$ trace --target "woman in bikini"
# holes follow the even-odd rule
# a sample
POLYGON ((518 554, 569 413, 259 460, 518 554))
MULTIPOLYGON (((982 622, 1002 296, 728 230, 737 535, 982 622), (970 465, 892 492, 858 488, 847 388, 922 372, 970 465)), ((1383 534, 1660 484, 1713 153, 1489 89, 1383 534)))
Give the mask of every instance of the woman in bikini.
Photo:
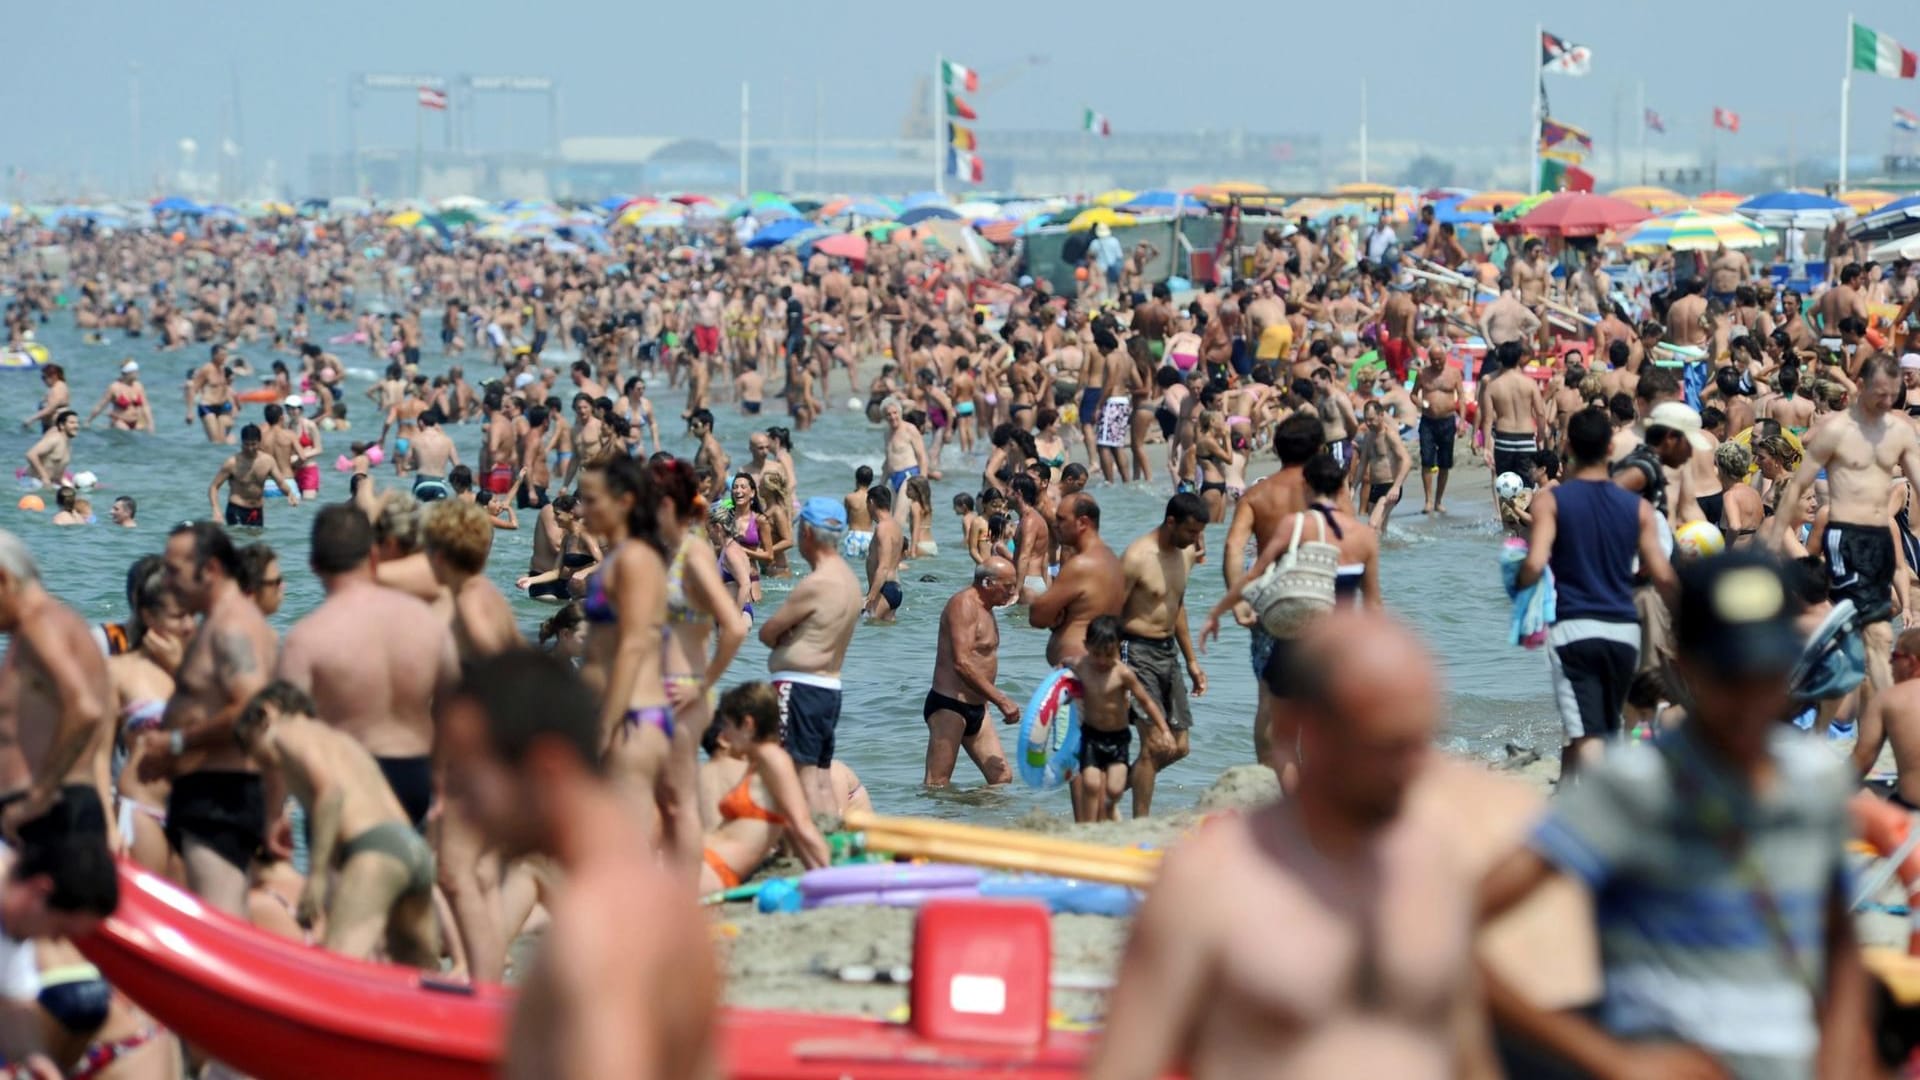
POLYGON ((701 804, 713 822, 704 836, 699 889, 705 893, 733 888, 755 872, 786 836, 804 865, 810 869, 829 865, 830 849, 814 824, 792 760, 781 744, 779 700, 769 685, 752 681, 732 688, 719 701, 714 755, 700 770, 701 804))
POLYGON ((130 650, 107 660, 113 711, 119 718, 115 759, 120 767, 116 780, 119 850, 150 871, 180 880, 181 867, 164 834, 164 821, 170 786, 168 781, 143 782, 139 777, 141 734, 158 729, 175 687, 174 672, 195 629, 195 617, 182 609, 165 583, 164 567, 154 567, 133 583, 131 599, 138 633, 130 650))
POLYGON ((87 426, 103 411, 111 410, 109 414, 110 425, 115 430, 154 432, 155 426, 151 410, 147 402, 145 391, 139 379, 139 366, 136 361, 129 359, 123 363, 118 379, 107 388, 86 419, 87 426))
POLYGON ((938 554, 938 546, 933 537, 932 524, 934 515, 930 482, 924 477, 915 476, 909 479, 904 488, 906 515, 903 531, 906 541, 905 558, 930 557, 938 554))
POLYGON ((1060 417, 1058 411, 1050 407, 1041 407, 1036 410, 1034 417, 1033 440, 1037 458, 1048 465, 1056 477, 1068 462, 1069 458, 1066 442, 1059 429, 1060 417))
POLYGON ((661 533, 658 512, 662 500, 645 467, 631 459, 617 459, 581 472, 578 499, 587 527, 607 543, 605 559, 587 580, 582 606, 590 626, 583 678, 600 694, 607 771, 635 817, 642 836, 661 835, 669 856, 690 873, 698 857, 700 824, 679 811, 662 781, 676 731, 662 673, 667 610, 666 570, 671 553, 661 533))
POLYGON ((718 571, 737 608, 744 613, 750 623, 754 616, 754 603, 760 599, 759 578, 747 551, 739 541, 733 510, 717 504, 708 514, 708 541, 717 549, 716 562, 718 571))
POLYGON ((785 474, 778 468, 770 467, 764 471, 761 483, 765 529, 764 543, 769 557, 763 569, 763 577, 786 578, 792 576, 788 553, 794 545, 791 496, 785 474))

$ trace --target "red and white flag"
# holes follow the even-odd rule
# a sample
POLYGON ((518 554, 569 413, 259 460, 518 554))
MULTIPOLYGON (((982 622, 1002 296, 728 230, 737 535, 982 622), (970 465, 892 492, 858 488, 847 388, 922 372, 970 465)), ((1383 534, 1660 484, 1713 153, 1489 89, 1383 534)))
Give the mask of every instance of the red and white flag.
POLYGON ((423 108, 440 111, 448 109, 448 97, 445 91, 427 86, 421 86, 418 90, 418 105, 423 108))
POLYGON ((1740 126, 1740 118, 1737 112, 1716 106, 1713 110, 1713 126, 1734 133, 1738 133, 1740 126))
POLYGON ((1645 124, 1648 129, 1655 132, 1664 134, 1666 130, 1662 119, 1657 111, 1647 107, 1645 111, 1645 124))

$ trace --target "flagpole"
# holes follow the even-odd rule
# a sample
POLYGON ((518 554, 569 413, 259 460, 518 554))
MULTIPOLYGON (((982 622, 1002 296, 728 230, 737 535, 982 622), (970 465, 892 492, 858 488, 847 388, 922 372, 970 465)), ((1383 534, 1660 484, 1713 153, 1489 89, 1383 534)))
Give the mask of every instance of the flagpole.
POLYGON ((1848 18, 1845 56, 1846 62, 1842 81, 1840 113, 1840 144, 1837 188, 1842 194, 1847 190, 1850 129, 1850 96, 1853 59, 1854 17, 1850 12, 1848 18))
POLYGON ((935 190, 936 194, 944 195, 945 168, 946 164, 943 143, 942 93, 944 82, 944 60, 936 53, 936 59, 930 104, 931 108, 935 190))
POLYGON ((1531 88, 1532 102, 1529 131, 1529 169, 1527 187, 1527 194, 1538 193, 1540 181, 1540 162, 1539 147, 1541 118, 1542 67, 1540 60, 1544 30, 1542 24, 1537 24, 1530 54, 1531 88))
POLYGON ((750 84, 744 80, 741 85, 740 106, 739 187, 739 196, 743 201, 747 198, 749 191, 749 160, 750 84))
POLYGON ((1368 111, 1368 81, 1363 77, 1359 84, 1360 115, 1359 134, 1359 147, 1360 165, 1359 178, 1362 183, 1369 181, 1368 111))
POLYGON ((416 100, 415 114, 416 118, 416 136, 414 170, 414 197, 420 199, 423 195, 423 174, 424 107, 416 100))
POLYGON ((1644 186, 1647 181, 1647 133, 1649 125, 1647 111, 1645 104, 1644 79, 1637 81, 1637 98, 1638 110, 1641 116, 1638 140, 1640 176, 1639 183, 1644 186))

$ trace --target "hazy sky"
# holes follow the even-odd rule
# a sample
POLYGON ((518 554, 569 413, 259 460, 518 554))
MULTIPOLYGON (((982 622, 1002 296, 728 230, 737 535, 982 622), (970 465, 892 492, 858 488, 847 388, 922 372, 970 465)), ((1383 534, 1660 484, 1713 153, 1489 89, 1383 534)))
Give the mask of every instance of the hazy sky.
MULTIPOLYGON (((952 5, 852 0, 805 3, 528 3, 335 0, 318 5, 172 0, 166 3, 26 1, 8 10, 9 61, 0 72, 0 165, 85 173, 112 183, 128 175, 128 65, 138 63, 145 166, 169 166, 179 137, 199 140, 202 166, 219 143, 236 81, 245 155, 255 171, 271 157, 298 186, 308 153, 328 146, 330 99, 340 144, 347 138, 343 83, 355 72, 542 74, 561 84, 563 135, 693 134, 734 141, 740 81, 753 82, 755 136, 811 137, 820 79, 827 135, 889 136, 898 131, 917 76, 930 72, 936 49, 978 69, 989 84, 974 98, 988 154, 995 127, 1077 129, 1083 104, 1105 111, 1117 132, 1235 128, 1350 138, 1358 120, 1357 77, 1368 75, 1373 139, 1449 145, 1523 144, 1535 22, 1595 52, 1591 77, 1548 79, 1556 116, 1588 127, 1607 154, 1617 94, 1623 142, 1634 145, 1636 80, 1667 123, 1669 146, 1699 145, 1715 104, 1739 111, 1743 128, 1723 157, 1778 156, 1793 139, 1802 155, 1834 151, 1846 24, 1843 6, 1758 0, 1739 5, 1636 0, 1605 5, 1476 0, 1446 5, 1257 2, 1065 4, 982 0, 952 5), (1047 60, 1007 77, 1029 55, 1047 60)), ((1854 81, 1855 152, 1884 150, 1895 104, 1920 111, 1920 84, 1863 75, 1854 81)), ((486 97, 476 117, 478 145, 537 149, 546 138, 544 101, 486 97)), ((407 94, 372 95, 358 113, 362 145, 412 146, 416 108, 407 94)), ((1920 8, 1894 0, 1856 0, 1860 22, 1920 47, 1920 8)))

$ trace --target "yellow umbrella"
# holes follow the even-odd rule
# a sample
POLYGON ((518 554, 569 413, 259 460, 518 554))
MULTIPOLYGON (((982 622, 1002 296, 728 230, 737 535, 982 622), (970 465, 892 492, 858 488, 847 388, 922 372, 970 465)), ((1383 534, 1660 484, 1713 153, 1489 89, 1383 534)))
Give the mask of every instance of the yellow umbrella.
POLYGON ((1103 224, 1113 227, 1129 226, 1135 224, 1137 219, 1134 215, 1117 212, 1110 207, 1100 206, 1081 212, 1068 225, 1069 231, 1086 231, 1092 229, 1097 225, 1103 224))
POLYGON ((1510 208, 1528 198, 1523 192, 1502 189, 1482 192, 1462 200, 1457 209, 1470 212, 1493 212, 1497 206, 1502 209, 1510 208))
POLYGON ((1749 196, 1727 191, 1712 191, 1694 197, 1691 201, 1691 205, 1698 209, 1716 213, 1730 213, 1749 196))
POLYGON ((1896 196, 1887 192, 1869 189, 1859 189, 1842 193, 1834 197, 1844 202, 1858 214, 1863 215, 1894 201, 1896 196))
POLYGON ((1608 193, 1611 197, 1625 201, 1655 213, 1662 213, 1686 206, 1689 201, 1678 193, 1663 187, 1647 185, 1621 188, 1608 193))
POLYGON ((1093 205, 1097 207, 1111 207, 1120 205, 1130 202, 1138 196, 1138 192, 1122 189, 1113 189, 1095 196, 1092 200, 1093 205))
POLYGON ((384 221, 387 226, 399 228, 411 228, 420 224, 424 216, 419 210, 409 209, 391 215, 384 221))
POLYGON ((1334 189, 1336 194, 1351 196, 1393 195, 1397 198, 1400 190, 1390 185, 1366 182, 1354 182, 1339 185, 1334 189))

